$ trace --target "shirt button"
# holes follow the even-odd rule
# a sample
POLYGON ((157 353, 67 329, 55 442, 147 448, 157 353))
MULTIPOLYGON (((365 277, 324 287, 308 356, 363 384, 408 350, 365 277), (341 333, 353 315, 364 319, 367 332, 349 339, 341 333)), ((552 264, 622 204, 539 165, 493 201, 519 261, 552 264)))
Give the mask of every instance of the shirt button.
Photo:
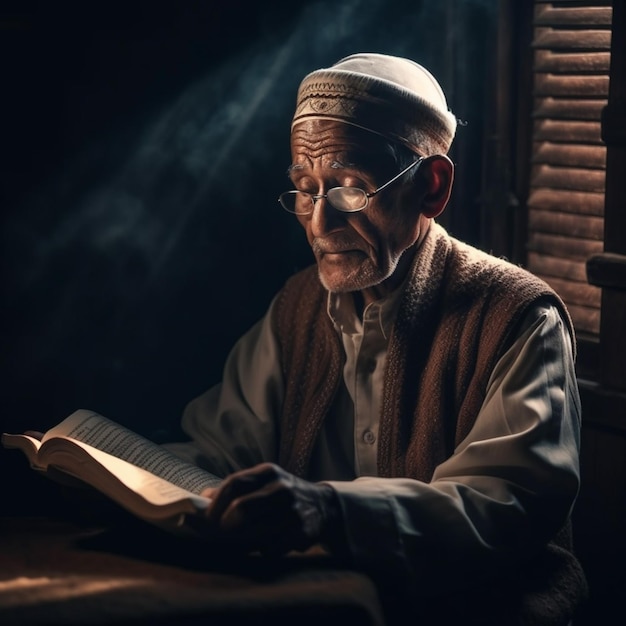
POLYGON ((370 430, 366 430, 363 435, 363 438, 364 442, 370 445, 374 443, 376 441, 376 437, 374 433, 370 430))

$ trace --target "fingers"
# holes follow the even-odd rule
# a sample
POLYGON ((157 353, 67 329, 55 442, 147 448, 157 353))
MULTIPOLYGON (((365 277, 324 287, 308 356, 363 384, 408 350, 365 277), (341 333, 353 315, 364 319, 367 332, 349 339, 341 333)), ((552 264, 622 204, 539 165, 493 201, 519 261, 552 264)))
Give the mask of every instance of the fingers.
POLYGON ((276 465, 264 464, 236 473, 227 478, 219 489, 213 495, 213 501, 207 512, 207 521, 229 542, 245 550, 259 550, 267 554, 282 554, 292 549, 301 550, 307 549, 319 538, 323 519, 322 491, 320 487, 291 475, 276 465))
POLYGON ((233 506, 228 508, 222 519, 220 529, 229 542, 236 544, 239 548, 245 551, 259 551, 265 554, 281 555, 294 547, 294 536, 297 532, 297 524, 286 515, 281 514, 281 508, 270 505, 266 492, 263 490, 254 494, 250 494, 239 500, 233 506))
POLYGON ((227 509, 239 499, 248 494, 254 493, 269 483, 275 480, 281 471, 278 467, 271 464, 261 464, 253 468, 234 473, 226 478, 222 484, 212 495, 212 503, 207 512, 208 519, 213 522, 217 522, 222 519, 227 509))
POLYGON ((228 505, 221 517, 221 526, 224 530, 233 531, 246 527, 251 527, 257 532, 261 533, 280 525, 285 525, 292 516, 289 512, 292 507, 293 496, 285 486, 278 482, 272 482, 255 491, 239 496, 228 505))
POLYGON ((217 488, 207 488, 203 490, 202 490, 199 495, 206 498, 211 499, 213 499, 216 492, 217 492, 217 488))

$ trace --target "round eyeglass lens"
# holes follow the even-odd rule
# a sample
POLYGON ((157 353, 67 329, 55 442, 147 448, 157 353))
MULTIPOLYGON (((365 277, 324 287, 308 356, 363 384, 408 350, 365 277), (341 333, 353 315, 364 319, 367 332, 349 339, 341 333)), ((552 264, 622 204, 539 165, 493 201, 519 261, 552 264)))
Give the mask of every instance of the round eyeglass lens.
POLYGON ((327 193, 328 201, 337 209, 346 212, 356 212, 364 209, 367 205, 368 199, 365 191, 355 187, 337 187, 330 189, 327 193))
POLYGON ((279 201, 286 210, 292 213, 299 214, 307 214, 311 212, 313 204, 310 194, 297 191, 289 191, 284 193, 279 197, 279 201))

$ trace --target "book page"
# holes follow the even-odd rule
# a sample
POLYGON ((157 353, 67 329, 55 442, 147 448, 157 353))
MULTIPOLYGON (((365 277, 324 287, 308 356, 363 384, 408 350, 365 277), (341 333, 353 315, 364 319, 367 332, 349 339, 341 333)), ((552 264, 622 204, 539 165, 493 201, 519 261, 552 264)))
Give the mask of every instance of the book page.
MULTIPOLYGON (((174 484, 170 481, 164 480, 137 466, 100 450, 82 442, 76 443, 128 488, 139 494, 150 503, 160 506, 189 498, 197 509, 204 509, 208 505, 209 500, 174 484)), ((97 469, 92 475, 83 476, 92 484, 107 492, 106 488, 108 481, 100 480, 97 469)), ((115 493, 111 491, 110 495, 115 498, 115 493)))
POLYGON ((192 464, 183 461, 167 450, 144 437, 92 411, 78 410, 58 425, 47 432, 41 443, 55 436, 61 436, 74 439, 89 445, 143 469, 187 491, 197 494, 206 488, 219 486, 221 479, 192 464))

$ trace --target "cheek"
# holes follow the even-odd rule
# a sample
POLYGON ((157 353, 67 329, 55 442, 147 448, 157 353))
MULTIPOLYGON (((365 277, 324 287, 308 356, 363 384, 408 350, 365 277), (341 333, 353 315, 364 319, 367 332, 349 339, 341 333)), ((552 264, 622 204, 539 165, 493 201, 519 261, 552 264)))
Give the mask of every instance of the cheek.
POLYGON ((347 228, 350 232, 352 237, 358 238, 364 242, 374 255, 378 256, 381 249, 385 247, 385 233, 380 229, 380 225, 369 216, 364 213, 358 213, 349 217, 347 221, 347 228))
POLYGON ((409 246, 412 238, 414 225, 405 220, 398 217, 391 219, 387 216, 381 216, 377 219, 373 219, 359 231, 362 237, 367 240, 374 250, 379 258, 387 257, 386 258, 398 256, 402 252, 409 246))
POLYGON ((410 199, 402 203, 398 204, 392 216, 387 220, 385 225, 389 238, 390 244, 395 248, 395 252, 400 253, 414 244, 419 238, 421 230, 421 214, 414 209, 415 205, 410 199))

